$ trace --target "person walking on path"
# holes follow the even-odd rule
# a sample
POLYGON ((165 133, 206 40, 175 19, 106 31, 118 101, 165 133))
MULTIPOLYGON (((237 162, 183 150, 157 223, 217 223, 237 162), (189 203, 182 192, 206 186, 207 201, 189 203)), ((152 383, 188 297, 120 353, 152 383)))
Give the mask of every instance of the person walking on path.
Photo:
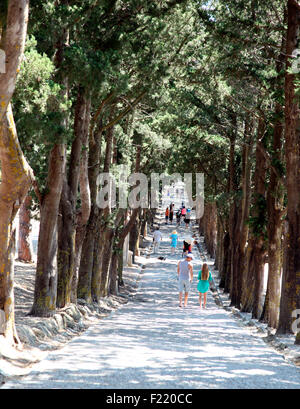
POLYGON ((188 208, 186 212, 184 221, 186 226, 186 230, 189 226, 191 214, 191 210, 188 208))
POLYGON ((187 239, 183 241, 183 252, 182 256, 186 256, 187 254, 192 252, 192 240, 188 239, 187 239))
POLYGON ((198 292, 199 290, 199 301, 200 307, 201 309, 202 299, 202 293, 203 295, 203 307, 205 310, 206 306, 207 294, 209 287, 209 282, 212 281, 212 277, 211 273, 208 268, 208 264, 204 263, 201 270, 199 271, 198 275, 198 279, 199 281, 197 287, 198 292))
POLYGON ((172 203, 170 206, 169 217, 170 224, 172 224, 173 220, 174 212, 172 203))
POLYGON ((165 213, 165 223, 168 224, 169 214, 169 209, 167 206, 165 213))
POLYGON ((174 254, 177 246, 178 236, 176 229, 175 231, 174 229, 170 237, 171 241, 171 250, 172 254, 174 254))
POLYGON ((187 306, 189 290, 190 290, 190 286, 193 279, 193 267, 191 262, 194 256, 190 253, 186 255, 185 260, 183 260, 179 261, 177 268, 178 279, 179 299, 179 307, 182 307, 182 297, 184 291, 184 307, 186 307, 187 306))
POLYGON ((162 235, 159 229, 159 227, 157 227, 153 235, 154 250, 153 251, 154 255, 159 249, 160 243, 162 239, 162 235))
POLYGON ((184 219, 186 214, 186 209, 184 205, 181 210, 181 215, 184 219))

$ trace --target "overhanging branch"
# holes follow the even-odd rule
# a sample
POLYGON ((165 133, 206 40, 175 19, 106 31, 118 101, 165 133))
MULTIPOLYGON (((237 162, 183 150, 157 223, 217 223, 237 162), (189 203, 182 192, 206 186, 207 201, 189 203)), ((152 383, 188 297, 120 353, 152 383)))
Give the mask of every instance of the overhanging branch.
POLYGON ((146 93, 146 90, 145 90, 124 110, 118 115, 104 126, 101 128, 101 132, 102 132, 110 128, 120 121, 123 118, 140 102, 146 93))

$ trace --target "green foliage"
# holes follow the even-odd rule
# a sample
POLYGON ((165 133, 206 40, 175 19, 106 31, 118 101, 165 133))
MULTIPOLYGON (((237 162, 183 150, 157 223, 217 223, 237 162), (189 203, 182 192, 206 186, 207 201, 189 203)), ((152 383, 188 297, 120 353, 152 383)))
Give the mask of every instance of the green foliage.
POLYGON ((228 184, 230 139, 235 138, 235 185, 237 194, 241 177, 241 151, 245 141, 244 126, 249 117, 255 122, 262 114, 271 130, 264 144, 273 164, 282 176, 285 171, 281 159, 272 152, 272 124, 276 121, 274 105, 284 103, 283 89, 275 85, 283 81, 283 71, 278 72, 277 59, 285 26, 283 19, 283 3, 279 0, 274 0, 271 8, 266 2, 239 0, 231 3, 225 0, 211 1, 179 1, 122 0, 96 2, 92 0, 75 1, 31 0, 30 8, 29 32, 31 36, 27 43, 26 55, 18 82, 14 106, 21 141, 33 167, 41 176, 40 182, 43 186, 46 171, 47 151, 60 134, 70 146, 73 136, 74 103, 78 85, 88 89, 92 98, 92 117, 107 97, 113 95, 101 112, 102 126, 109 124, 112 103, 115 117, 128 110, 114 125, 115 151, 114 163, 132 168, 135 164, 136 146, 133 135, 140 134, 142 149, 142 171, 148 174, 152 172, 203 172, 205 176, 205 195, 218 202, 224 215, 228 210, 231 194, 228 184), (62 72, 67 73, 69 90, 68 101, 62 100, 60 96, 62 89, 56 82, 55 57, 56 47, 65 29, 70 34, 63 48, 62 72), (141 102, 132 109, 128 109, 144 89, 146 92, 141 102), (65 129, 59 124, 67 111, 69 127, 65 129))
POLYGON ((27 39, 24 57, 20 70, 13 99, 13 106, 16 124, 19 138, 23 151, 35 173, 41 189, 43 190, 47 173, 47 154, 60 135, 64 138, 66 137, 64 129, 60 125, 63 112, 69 108, 69 104, 65 101, 61 100, 60 93, 60 86, 53 81, 54 70, 54 66, 50 59, 44 54, 39 54, 36 48, 37 44, 35 38, 31 36, 27 39))
POLYGON ((266 239, 267 241, 267 216, 266 218, 267 212, 267 207, 266 198, 262 195, 255 193, 254 196, 255 202, 253 210, 252 208, 252 213, 249 218, 247 222, 251 229, 252 233, 255 237, 258 237, 263 236, 265 241, 266 239))

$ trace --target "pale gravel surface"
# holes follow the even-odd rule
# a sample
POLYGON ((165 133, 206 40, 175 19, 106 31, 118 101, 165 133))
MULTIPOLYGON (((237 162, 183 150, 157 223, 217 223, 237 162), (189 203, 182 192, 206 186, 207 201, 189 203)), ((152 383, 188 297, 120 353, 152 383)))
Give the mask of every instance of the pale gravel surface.
MULTIPOLYGON (((167 256, 167 260, 161 261, 152 255, 143 271, 139 290, 133 300, 88 329, 84 334, 72 340, 62 349, 50 352, 46 359, 34 366, 30 374, 21 378, 8 381, 2 388, 9 389, 19 388, 24 389, 78 388, 87 389, 93 388, 110 389, 189 389, 208 388, 263 389, 268 388, 287 389, 300 387, 300 372, 298 368, 284 360, 283 356, 265 344, 261 338, 252 334, 239 323, 229 312, 216 305, 209 291, 207 310, 199 310, 195 277, 188 307, 184 309, 178 307, 176 265, 181 256, 179 248, 175 256, 170 256, 168 234, 172 228, 163 226, 165 240, 161 248, 161 254, 167 256)), ((199 258, 194 261, 195 276, 200 264, 199 258)), ((181 238, 186 234, 185 230, 180 228, 181 238)))

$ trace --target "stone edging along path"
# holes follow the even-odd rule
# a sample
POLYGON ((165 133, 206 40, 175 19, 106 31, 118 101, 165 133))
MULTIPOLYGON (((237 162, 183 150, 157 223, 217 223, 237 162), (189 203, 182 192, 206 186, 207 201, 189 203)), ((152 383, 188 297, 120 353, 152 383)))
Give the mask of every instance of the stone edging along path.
MULTIPOLYGON (((19 336, 24 345, 24 349, 20 351, 13 351, 6 349, 1 344, 0 339, 0 353, 2 353, 2 359, 0 358, 0 375, 2 373, 2 381, 5 382, 5 378, 10 378, 26 374, 30 372, 32 365, 42 360, 49 351, 60 348, 75 336, 79 335, 83 332, 90 326, 102 319, 106 317, 124 304, 135 295, 139 287, 139 281, 141 277, 146 258, 148 258, 150 247, 148 241, 148 250, 140 249, 145 252, 142 257, 137 257, 138 266, 131 268, 126 268, 124 272, 124 280, 128 280, 129 285, 126 285, 120 296, 116 297, 112 296, 102 300, 100 304, 88 304, 83 301, 79 301, 77 305, 72 305, 64 309, 59 311, 50 319, 45 319, 30 317, 26 318, 26 323, 17 323, 17 328, 19 336)), ((299 347, 296 352, 291 345, 289 346, 280 339, 270 335, 265 327, 251 319, 237 310, 229 306, 228 300, 228 296, 220 291, 216 287, 212 294, 217 305, 231 312, 240 325, 250 330, 254 336, 259 336, 271 346, 278 350, 286 359, 297 365, 299 361, 299 347)), ((197 239, 200 244, 198 248, 201 258, 205 260, 208 258, 204 248, 203 241, 203 237, 197 239)), ((208 259, 215 281, 218 282, 218 272, 214 270, 213 265, 214 260, 208 259)))
MULTIPOLYGON (((283 335, 281 336, 275 335, 275 330, 269 328, 266 323, 262 323, 255 319, 252 319, 251 314, 247 313, 243 313, 237 308, 230 306, 228 295, 219 291, 218 288, 219 278, 218 271, 214 269, 214 265, 210 265, 214 281, 214 285, 211 289, 211 292, 214 298, 216 304, 220 306, 226 310, 231 312, 237 321, 246 328, 250 329, 253 334, 262 338, 262 340, 282 354, 287 361, 294 364, 299 367, 300 365, 300 346, 294 344, 295 336, 291 335, 283 335)), ((215 263, 213 259, 210 259, 204 247, 203 237, 199 237, 198 233, 195 229, 195 235, 198 243, 197 248, 200 256, 203 260, 215 263)))
POLYGON ((8 345, 3 338, 0 337, 0 387, 7 379, 25 375, 30 372, 32 366, 43 359, 52 350, 58 349, 62 347, 73 338, 80 335, 91 326, 121 307, 134 297, 138 289, 139 283, 144 265, 144 260, 148 255, 149 247, 139 249, 144 255, 136 258, 136 263, 131 267, 125 267, 123 274, 125 286, 120 288, 120 294, 116 296, 111 295, 102 299, 100 303, 94 303, 90 304, 82 300, 78 300, 77 304, 72 304, 65 308, 58 310, 51 318, 25 317, 16 320, 16 330, 21 343, 19 347, 13 348, 8 345))

